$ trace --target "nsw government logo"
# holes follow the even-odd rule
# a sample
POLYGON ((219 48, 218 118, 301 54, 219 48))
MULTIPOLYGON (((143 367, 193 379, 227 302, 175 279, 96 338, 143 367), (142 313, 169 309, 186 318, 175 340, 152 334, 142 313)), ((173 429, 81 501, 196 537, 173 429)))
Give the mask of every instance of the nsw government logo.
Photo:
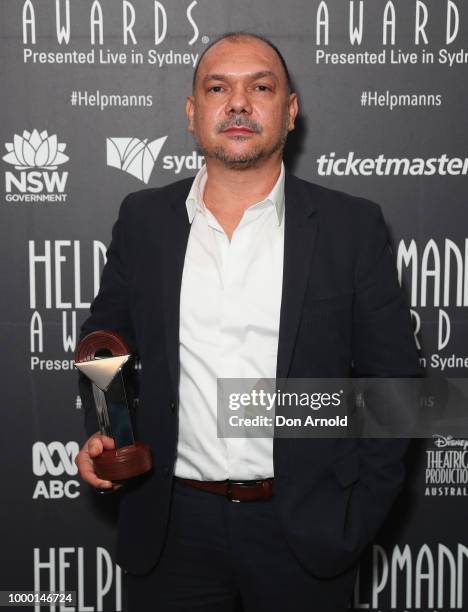
POLYGON ((69 161, 69 157, 64 153, 66 143, 59 143, 56 134, 49 135, 46 129, 39 133, 36 128, 31 132, 24 130, 22 135, 15 134, 12 142, 5 143, 7 154, 2 157, 3 161, 14 166, 15 171, 5 171, 5 182, 6 202, 65 202, 67 198, 65 189, 68 176, 68 172, 58 170, 59 167, 69 161))

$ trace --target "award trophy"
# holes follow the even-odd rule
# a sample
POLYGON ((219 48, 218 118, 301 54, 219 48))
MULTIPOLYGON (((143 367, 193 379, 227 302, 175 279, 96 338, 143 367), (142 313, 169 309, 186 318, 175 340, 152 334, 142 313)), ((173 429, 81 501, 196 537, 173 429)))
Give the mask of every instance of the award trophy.
POLYGON ((96 331, 83 338, 79 343, 75 352, 75 366, 91 380, 100 433, 114 439, 115 449, 105 449, 101 455, 93 459, 96 475, 102 479, 118 482, 145 473, 153 467, 149 445, 134 440, 130 414, 124 383, 122 368, 128 361, 130 356, 126 343, 119 335, 109 331, 96 331))

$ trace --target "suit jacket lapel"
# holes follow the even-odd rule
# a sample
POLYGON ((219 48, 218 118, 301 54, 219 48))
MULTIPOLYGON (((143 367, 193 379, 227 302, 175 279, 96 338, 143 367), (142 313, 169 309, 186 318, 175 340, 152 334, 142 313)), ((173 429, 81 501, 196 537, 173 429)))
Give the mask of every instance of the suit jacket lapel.
POLYGON ((179 330, 180 308, 180 295, 184 261, 190 229, 190 225, 185 204, 185 200, 188 194, 190 188, 176 195, 170 201, 165 239, 163 265, 163 308, 164 312, 167 358, 175 395, 178 393, 179 375, 179 330))
POLYGON ((305 292, 317 234, 317 218, 315 206, 310 191, 306 190, 303 183, 287 171, 285 179, 285 226, 284 249, 283 280, 276 378, 286 378, 288 375, 304 301, 305 292))

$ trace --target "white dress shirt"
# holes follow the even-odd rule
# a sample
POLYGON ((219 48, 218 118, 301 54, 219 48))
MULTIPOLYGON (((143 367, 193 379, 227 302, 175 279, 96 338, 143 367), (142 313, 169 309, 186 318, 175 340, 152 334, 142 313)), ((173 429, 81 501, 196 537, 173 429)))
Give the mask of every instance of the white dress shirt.
POLYGON ((179 430, 175 476, 200 480, 255 479, 273 477, 273 438, 217 438, 217 378, 275 378, 276 370, 283 270, 284 236, 284 168, 283 163, 278 180, 266 198, 246 209, 230 240, 216 218, 205 206, 203 197, 207 176, 206 165, 196 175, 186 202, 187 212, 191 225, 184 265, 180 301, 180 351, 179 430))

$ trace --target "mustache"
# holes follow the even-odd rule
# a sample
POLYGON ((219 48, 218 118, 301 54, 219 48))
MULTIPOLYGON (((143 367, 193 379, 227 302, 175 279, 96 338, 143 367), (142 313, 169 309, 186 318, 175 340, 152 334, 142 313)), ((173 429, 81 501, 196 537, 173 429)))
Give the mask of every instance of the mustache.
POLYGON ((225 120, 217 125, 217 129, 218 133, 222 132, 231 127, 246 127, 256 133, 261 133, 263 129, 261 125, 257 122, 246 117, 242 116, 237 116, 225 120))

